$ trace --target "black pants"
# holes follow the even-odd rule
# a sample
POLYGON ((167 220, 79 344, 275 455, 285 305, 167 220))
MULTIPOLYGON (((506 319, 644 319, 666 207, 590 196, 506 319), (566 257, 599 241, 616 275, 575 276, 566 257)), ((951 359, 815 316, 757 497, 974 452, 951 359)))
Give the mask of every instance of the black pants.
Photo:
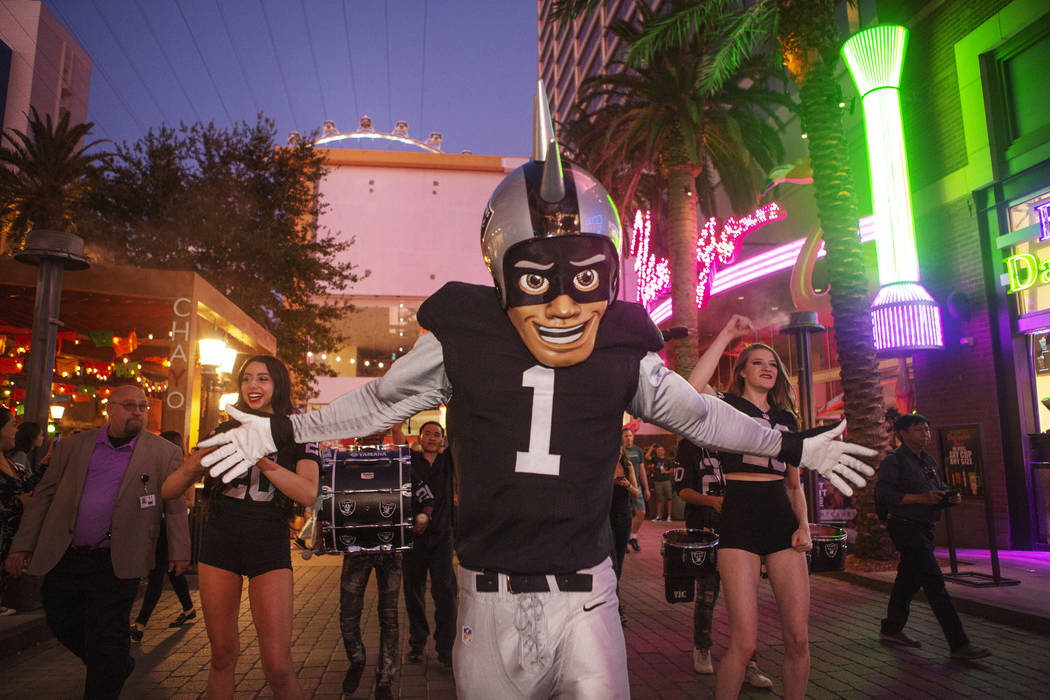
POLYGON ((887 524, 889 534, 900 555, 898 570, 888 605, 887 616, 882 622, 882 633, 893 634, 901 631, 907 622, 912 598, 918 590, 922 588, 952 651, 966 644, 968 640, 945 586, 943 576, 934 554, 934 526, 891 518, 887 524))
POLYGON ((358 553, 344 555, 341 577, 340 626, 346 653, 351 665, 364 665, 367 658, 360 627, 365 591, 372 569, 376 572, 378 595, 378 613, 380 629, 380 648, 377 663, 377 685, 390 685, 397 670, 398 654, 398 617, 397 602, 401 581, 402 557, 400 553, 358 553))
POLYGON ((412 648, 423 649, 430 632, 425 613, 425 590, 428 571, 431 579, 431 595, 434 602, 435 630, 434 634, 436 650, 439 656, 451 658, 453 643, 455 638, 457 613, 457 584, 452 565, 452 553, 453 547, 451 534, 432 538, 425 534, 416 540, 412 549, 404 554, 403 562, 404 582, 404 595, 409 624, 409 641, 412 648))
POLYGON ((613 566, 618 581, 620 578, 629 540, 631 535, 632 511, 629 510, 623 513, 614 512, 610 514, 610 522, 614 540, 612 556, 613 566))
POLYGON ((163 587, 165 573, 185 612, 194 608, 189 592, 188 584, 184 574, 176 576, 173 571, 168 571, 168 552, 166 528, 162 522, 156 550, 155 566, 148 576, 147 585, 140 610, 135 622, 142 626, 146 625, 161 595, 163 587))
POLYGON ((128 633, 128 620, 138 584, 138 579, 120 579, 113 572, 109 549, 75 550, 71 548, 54 568, 45 576, 41 591, 47 624, 60 642, 85 663, 87 671, 84 694, 86 700, 117 698, 122 690, 128 671, 130 640, 128 633))

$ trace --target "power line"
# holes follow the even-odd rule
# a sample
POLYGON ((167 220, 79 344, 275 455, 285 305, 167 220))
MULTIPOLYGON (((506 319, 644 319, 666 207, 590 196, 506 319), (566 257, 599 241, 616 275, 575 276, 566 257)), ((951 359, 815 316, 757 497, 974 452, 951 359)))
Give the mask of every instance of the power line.
POLYGON ((173 75, 179 87, 194 113, 197 121, 202 121, 200 115, 181 80, 179 76, 181 74, 175 68, 148 18, 141 5, 141 0, 136 0, 135 4, 152 37, 173 75))
POLYGON ((312 36, 309 25, 309 20, 304 3, 304 0, 300 0, 300 5, 302 12, 307 35, 307 40, 315 72, 315 76, 320 95, 323 112, 323 119, 329 119, 329 114, 326 102, 323 87, 321 83, 320 72, 315 50, 312 36))
POLYGON ((342 6, 348 58, 349 70, 348 74, 354 106, 354 119, 357 119, 362 115, 358 110, 358 103, 353 68, 350 33, 350 28, 346 4, 347 0, 343 0, 342 6))
POLYGON ((234 54, 245 85, 247 87, 257 113, 259 110, 259 102, 252 88, 239 51, 230 31, 226 17, 222 9, 222 4, 221 0, 215 0, 223 28, 234 54))
MULTIPOLYGON (((141 131, 147 130, 144 123, 140 120, 129 104, 117 90, 106 72, 101 65, 92 62, 93 69, 98 69, 108 87, 141 131)), ((80 47, 86 51, 86 45, 80 38, 71 25, 57 7, 49 5, 49 9, 56 14, 63 26, 73 37, 80 47)), ((34 44, 36 44, 35 40, 19 21, 19 25, 34 44)), ((99 124, 100 128, 108 133, 104 126, 99 124)), ((115 143, 113 138, 108 139, 115 143)), ((52 66, 57 67, 52 61, 52 66)), ((61 68, 58 72, 61 76, 61 68)))
POLYGON ((271 25, 265 7, 265 0, 260 0, 260 4, 264 20, 278 69, 279 76, 281 79, 285 94, 293 121, 293 126, 298 126, 300 123, 296 115, 293 103, 291 99, 290 94, 280 58, 278 52, 271 25))
POLYGON ((101 10, 96 0, 92 0, 92 5, 102 20, 107 29, 113 38, 116 45, 127 61, 129 66, 138 78, 145 88, 147 94, 157 110, 162 120, 164 119, 165 112, 154 94, 145 78, 138 68, 137 62, 133 60, 118 36, 107 18, 101 10))
POLYGON ((392 99, 391 101, 392 85, 390 67, 391 63, 390 58, 390 34, 389 11, 389 3, 384 3, 384 14, 386 42, 386 81, 388 108, 388 118, 392 126, 394 119, 392 109, 392 99))
POLYGON ((175 4, 190 34, 191 39, 201 61, 212 85, 218 97, 227 119, 231 126, 234 126, 234 122, 227 107, 209 66, 203 55, 194 32, 187 19, 184 13, 179 0, 175 0, 175 4))
POLYGON ((422 43, 422 64, 420 74, 420 80, 421 84, 420 93, 420 128, 423 128, 425 82, 425 75, 427 60, 426 50, 427 40, 428 0, 424 0, 423 24, 422 43))

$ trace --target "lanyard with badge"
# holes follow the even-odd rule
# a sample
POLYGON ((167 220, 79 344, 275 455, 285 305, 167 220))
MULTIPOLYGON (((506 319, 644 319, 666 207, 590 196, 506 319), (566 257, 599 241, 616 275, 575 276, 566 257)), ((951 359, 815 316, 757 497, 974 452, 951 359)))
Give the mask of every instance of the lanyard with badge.
POLYGON ((139 477, 143 485, 143 495, 140 495, 139 499, 140 509, 144 509, 154 507, 156 506, 156 495, 150 491, 149 484, 150 477, 149 474, 144 473, 139 477))

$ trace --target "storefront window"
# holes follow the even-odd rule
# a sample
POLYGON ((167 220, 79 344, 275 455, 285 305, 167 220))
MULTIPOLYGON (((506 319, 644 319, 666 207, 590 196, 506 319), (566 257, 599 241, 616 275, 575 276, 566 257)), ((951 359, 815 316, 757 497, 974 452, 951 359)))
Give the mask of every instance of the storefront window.
POLYGON ((1034 226, 1032 237, 1013 246, 1006 263, 1010 287, 1017 301, 1019 315, 1050 309, 1050 191, 1011 206, 1009 210, 1010 231, 1017 231, 1034 226))

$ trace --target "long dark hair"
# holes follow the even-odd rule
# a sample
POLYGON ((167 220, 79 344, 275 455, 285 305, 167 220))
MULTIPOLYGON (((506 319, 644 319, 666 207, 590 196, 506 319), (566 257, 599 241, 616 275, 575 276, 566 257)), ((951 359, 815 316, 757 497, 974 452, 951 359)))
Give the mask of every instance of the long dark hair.
POLYGON ((771 353, 776 363, 778 371, 774 385, 767 394, 767 400, 772 408, 789 412, 793 415, 798 415, 793 390, 784 365, 778 353, 771 347, 762 343, 753 343, 745 347, 741 352, 734 366, 732 379, 726 392, 739 396, 743 396, 744 386, 743 372, 750 355, 757 350, 765 350, 771 353))
POLYGON ((234 404, 238 409, 254 414, 259 412, 249 407, 241 393, 241 388, 245 372, 249 365, 256 362, 264 364, 274 384, 274 389, 271 401, 271 407, 275 415, 290 415, 294 410, 291 397, 291 380, 289 372, 283 362, 273 356, 267 355, 256 355, 247 359, 241 366, 238 372, 237 381, 238 401, 234 404))
MULTIPOLYGON (((237 376, 238 401, 234 404, 239 410, 258 415, 268 415, 249 407, 240 391, 247 367, 256 362, 264 364, 273 382, 274 388, 270 406, 274 415, 290 415, 294 410, 291 398, 291 377, 286 367, 278 358, 268 355, 255 355, 244 361, 240 367, 237 376)), ((226 486, 220 479, 209 475, 205 477, 203 495, 207 504, 205 513, 211 512, 212 507, 220 502, 216 498, 226 486)), ((294 513, 297 504, 275 487, 273 504, 281 513, 290 519, 294 513)), ((240 424, 237 421, 231 420, 219 427, 225 431, 240 424)))
POLYGON ((28 455, 35 449, 34 442, 42 431, 38 423, 27 421, 19 425, 16 431, 15 440, 15 450, 24 452, 28 455))

